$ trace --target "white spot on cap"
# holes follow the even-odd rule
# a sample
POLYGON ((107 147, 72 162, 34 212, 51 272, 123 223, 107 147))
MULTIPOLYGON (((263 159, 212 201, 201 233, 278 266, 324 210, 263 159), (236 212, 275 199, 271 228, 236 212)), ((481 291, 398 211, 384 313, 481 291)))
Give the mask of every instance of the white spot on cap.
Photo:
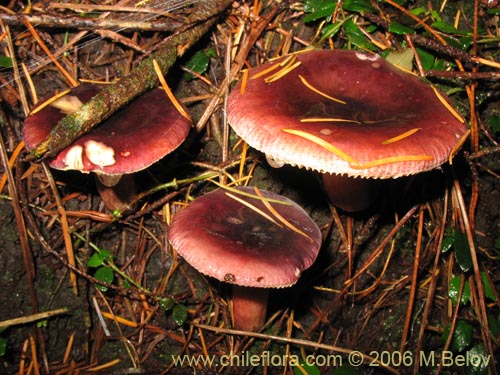
POLYGON ((324 128, 325 129, 321 129, 320 132, 321 134, 326 135, 330 135, 334 132, 330 129, 324 128))
POLYGON ((113 165, 115 164, 115 160, 114 155, 115 153, 113 148, 108 146, 101 142, 97 142, 92 140, 85 143, 85 153, 87 157, 92 163, 101 167, 113 165))
POLYGON ((70 169, 79 170, 83 170, 83 162, 82 157, 83 151, 83 147, 79 145, 75 145, 68 150, 63 161, 66 166, 70 169))
POLYGON ((359 59, 365 61, 365 60, 372 61, 376 61, 379 57, 378 55, 374 54, 370 54, 359 52, 355 52, 355 56, 359 59))
POLYGON ((377 69, 381 67, 381 64, 378 62, 374 62, 370 65, 375 69, 377 69))
POLYGON ((299 268, 295 268, 295 275, 298 279, 299 278, 301 274, 301 270, 299 268))

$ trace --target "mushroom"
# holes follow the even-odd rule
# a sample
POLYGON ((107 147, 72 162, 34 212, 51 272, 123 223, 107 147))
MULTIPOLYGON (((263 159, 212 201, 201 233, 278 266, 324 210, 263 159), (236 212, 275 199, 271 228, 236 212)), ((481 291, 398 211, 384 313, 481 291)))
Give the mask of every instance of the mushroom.
MULTIPOLYGON (((148 167, 177 148, 188 135, 192 122, 180 113, 175 104, 170 101, 162 89, 157 88, 146 93, 132 102, 125 108, 105 120, 99 127, 95 128, 58 153, 50 162, 50 167, 61 170, 77 170, 84 173, 95 172, 98 190, 107 208, 113 211, 124 209, 135 194, 135 186, 132 174, 148 167)), ((73 111, 97 93, 99 89, 96 85, 82 84, 62 98, 38 111, 34 109, 32 114, 25 119, 23 130, 23 136, 27 149, 31 150, 44 140, 57 122, 69 112, 73 111)))
POLYGON ((260 329, 265 321, 269 288, 279 288, 288 287, 296 283, 302 272, 313 264, 320 249, 322 237, 319 228, 301 207, 287 198, 271 192, 247 187, 237 187, 229 190, 221 189, 199 197, 186 208, 176 214, 169 229, 168 238, 171 245, 188 263, 200 272, 221 281, 232 284, 232 300, 234 325, 238 329, 252 331, 260 329))
POLYGON ((325 187, 333 204, 347 211, 363 210, 370 205, 376 192, 365 198, 360 198, 366 191, 367 179, 383 179, 396 178, 434 169, 452 158, 465 139, 466 125, 463 118, 451 105, 445 96, 413 74, 392 65, 378 55, 346 50, 311 50, 289 55, 248 70, 230 95, 227 110, 228 120, 234 131, 252 147, 264 153, 273 166, 287 164, 321 172, 325 187))

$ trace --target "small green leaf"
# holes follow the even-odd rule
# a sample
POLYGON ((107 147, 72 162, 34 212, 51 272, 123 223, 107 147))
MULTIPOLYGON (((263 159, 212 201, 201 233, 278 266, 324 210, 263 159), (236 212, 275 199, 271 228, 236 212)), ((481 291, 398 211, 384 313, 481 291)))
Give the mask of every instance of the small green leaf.
MULTIPOLYGON (((449 286, 448 296, 452 302, 453 306, 456 306, 460 289, 461 280, 461 276, 456 276, 451 279, 449 286)), ((460 302, 463 305, 467 304, 470 300, 470 283, 466 280, 463 290, 460 302)))
POLYGON ((417 53, 420 59, 422 67, 425 71, 432 69, 434 66, 435 60, 435 56, 428 52, 424 50, 417 48, 416 49, 417 53))
POLYGON ((5 338, 0 337, 0 357, 4 356, 6 352, 7 346, 7 342, 5 338))
POLYGON ((491 284, 489 279, 486 273, 485 272, 481 272, 482 281, 484 286, 484 292, 486 297, 493 301, 496 301, 496 297, 495 293, 494 288, 491 284))
POLYGON ((446 22, 442 21, 437 21, 431 24, 432 27, 439 31, 450 34, 466 34, 466 33, 457 29, 452 25, 446 22))
POLYGON ((459 231, 455 231, 454 252, 456 261, 463 272, 469 271, 472 267, 472 258, 467 238, 465 234, 459 231))
POLYGON ((405 26, 395 21, 394 21, 390 23, 389 27, 389 31, 395 34, 399 35, 410 34, 414 33, 414 29, 411 27, 405 26))
POLYGON ((12 60, 10 57, 4 56, 0 56, 0 67, 3 68, 11 68, 13 67, 12 60))
POLYGON ((455 239, 454 231, 450 231, 452 232, 448 232, 443 239, 441 250, 442 253, 446 253, 452 249, 455 239))
MULTIPOLYGON (((102 268, 98 268, 94 275, 95 278, 99 281, 110 284, 114 281, 114 274, 112 269, 108 267, 100 267, 102 268)), ((102 291, 107 291, 108 287, 101 285, 97 285, 98 288, 102 291)))
POLYGON ((344 27, 345 33, 350 43, 358 47, 373 50, 375 49, 373 44, 369 40, 363 33, 352 19, 350 19, 344 23, 344 27))
MULTIPOLYGON (((500 116, 491 116, 488 118, 488 122, 493 133, 495 133, 500 132, 500 116)), ((497 237, 495 243, 495 247, 498 249, 500 249, 500 237, 497 237)))
POLYGON ((173 308, 175 304, 174 300, 170 298, 161 298, 159 301, 160 308, 165 311, 167 311, 173 308))
POLYGON ((99 253, 94 253, 89 259, 87 263, 88 266, 93 268, 100 267, 103 263, 103 259, 99 253))
POLYGON ((485 347, 481 344, 477 344, 471 348, 468 352, 468 358, 470 358, 464 372, 465 375, 488 375, 488 362, 491 362, 491 358, 486 352, 485 347))
POLYGON ((335 2, 330 1, 326 0, 312 0, 304 2, 304 11, 307 15, 303 18, 303 22, 306 23, 312 22, 322 18, 329 19, 332 15, 336 6, 335 2))
MULTIPOLYGON (((369 0, 344 0, 343 3, 343 9, 348 11, 357 12, 362 12, 364 11, 371 12, 375 11, 369 0)), ((336 3, 332 1, 332 3, 334 3, 335 4, 336 3)))
MULTIPOLYGON (((451 350, 454 352, 461 352, 467 348, 471 343, 473 326, 464 320, 458 320, 453 335, 451 345, 451 350)), ((444 344, 447 340, 448 336, 450 332, 450 325, 448 324, 445 328, 442 335, 442 340, 444 344)))
POLYGON ((293 369, 294 375, 305 375, 303 374, 312 375, 320 375, 321 373, 319 369, 316 365, 312 364, 308 364, 308 363, 304 361, 300 361, 297 366, 294 366, 293 369))
MULTIPOLYGON (((196 73, 201 74, 205 73, 209 65, 210 59, 209 55, 203 51, 197 51, 188 61, 185 65, 186 67, 196 73)), ((188 81, 195 77, 191 74, 185 71, 183 78, 188 81)))
POLYGON ((499 314, 496 318, 494 315, 490 314, 489 313, 487 317, 488 321, 488 325, 492 335, 496 337, 500 335, 500 316, 499 314))
POLYGON ((173 308, 172 315, 175 322, 178 326, 182 326, 185 322, 187 318, 187 310, 185 306, 181 304, 178 304, 173 308))

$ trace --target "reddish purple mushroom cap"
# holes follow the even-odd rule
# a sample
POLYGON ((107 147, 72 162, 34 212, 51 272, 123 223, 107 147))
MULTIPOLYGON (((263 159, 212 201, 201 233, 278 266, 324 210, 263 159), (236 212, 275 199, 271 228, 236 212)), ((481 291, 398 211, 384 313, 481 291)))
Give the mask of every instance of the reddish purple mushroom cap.
POLYGON ((419 78, 392 65, 377 55, 351 51, 314 50, 290 55, 249 70, 247 78, 240 81, 229 97, 227 113, 230 124, 236 133, 251 146, 275 161, 327 173, 368 178, 394 178, 434 169, 447 161, 460 145, 461 138, 467 130, 464 120, 451 106, 445 96, 419 78))
MULTIPOLYGON (((191 121, 181 115, 162 89, 154 89, 141 96, 132 102, 125 108, 114 114, 100 125, 81 137, 72 144, 58 153, 50 162, 50 166, 56 169, 67 170, 74 169, 83 172, 93 172, 106 175, 119 175, 133 173, 146 168, 174 150, 185 140, 191 127, 191 121)), ((46 138, 51 130, 65 115, 59 108, 49 105, 33 115, 28 116, 24 122, 23 135, 28 151, 32 149, 46 138)), ((85 103, 98 92, 99 88, 95 85, 83 84, 70 91, 68 95, 77 96, 81 102, 85 103)))
POLYGON ((255 189, 247 187, 237 187, 238 192, 221 189, 198 198, 187 207, 176 214, 170 227, 168 236, 171 244, 184 259, 200 272, 216 279, 241 286, 269 288, 290 286, 298 280, 302 272, 314 263, 321 245, 321 232, 315 223, 300 206, 285 197, 263 190, 259 190, 263 197, 279 201, 284 203, 269 202, 278 213, 303 234, 299 233, 282 224, 256 195, 255 189), (273 218, 279 225, 273 223, 262 215, 238 200, 244 200, 273 218), (252 194, 255 198, 243 194, 252 194))

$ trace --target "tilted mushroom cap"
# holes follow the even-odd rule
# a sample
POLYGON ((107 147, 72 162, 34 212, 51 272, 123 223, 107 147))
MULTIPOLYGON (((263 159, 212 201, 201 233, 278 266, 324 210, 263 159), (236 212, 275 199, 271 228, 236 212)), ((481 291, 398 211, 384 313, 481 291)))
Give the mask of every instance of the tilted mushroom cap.
POLYGON ((432 169, 446 162, 467 129, 463 119, 450 105, 444 95, 412 74, 403 71, 376 55, 344 50, 315 50, 290 55, 249 70, 247 79, 242 79, 229 97, 227 112, 230 124, 236 133, 251 146, 275 161, 332 174, 345 174, 353 177, 394 178, 432 169))
MULTIPOLYGON (((174 150, 184 141, 188 134, 191 126, 191 121, 184 117, 179 112, 161 89, 154 89, 141 96, 132 102, 125 108, 114 114, 100 125, 81 137, 72 144, 58 153, 50 162, 50 166, 57 169, 66 170, 74 169, 83 172, 93 172, 109 175, 120 175, 136 172, 146 168, 174 150)), ((28 150, 32 149, 46 138, 50 131, 66 114, 54 106, 49 105, 38 112, 27 117, 24 124, 23 135, 28 150)), ((96 94, 99 89, 96 85, 82 84, 71 91, 68 95, 75 96, 83 103, 87 101, 96 94)))
POLYGON ((202 273, 222 281, 248 287, 283 287, 292 285, 297 281, 303 271, 312 265, 316 258, 321 244, 321 232, 315 223, 300 206, 285 197, 263 190, 258 190, 264 198, 276 200, 283 203, 268 202, 289 223, 302 234, 289 228, 270 211, 256 194, 253 188, 239 187, 237 192, 220 189, 200 197, 176 214, 169 230, 169 241, 181 256, 196 269, 202 273), (243 200, 273 218, 278 224, 273 223, 255 210, 239 201, 243 200), (242 193, 250 194, 255 197, 243 195, 242 193))

